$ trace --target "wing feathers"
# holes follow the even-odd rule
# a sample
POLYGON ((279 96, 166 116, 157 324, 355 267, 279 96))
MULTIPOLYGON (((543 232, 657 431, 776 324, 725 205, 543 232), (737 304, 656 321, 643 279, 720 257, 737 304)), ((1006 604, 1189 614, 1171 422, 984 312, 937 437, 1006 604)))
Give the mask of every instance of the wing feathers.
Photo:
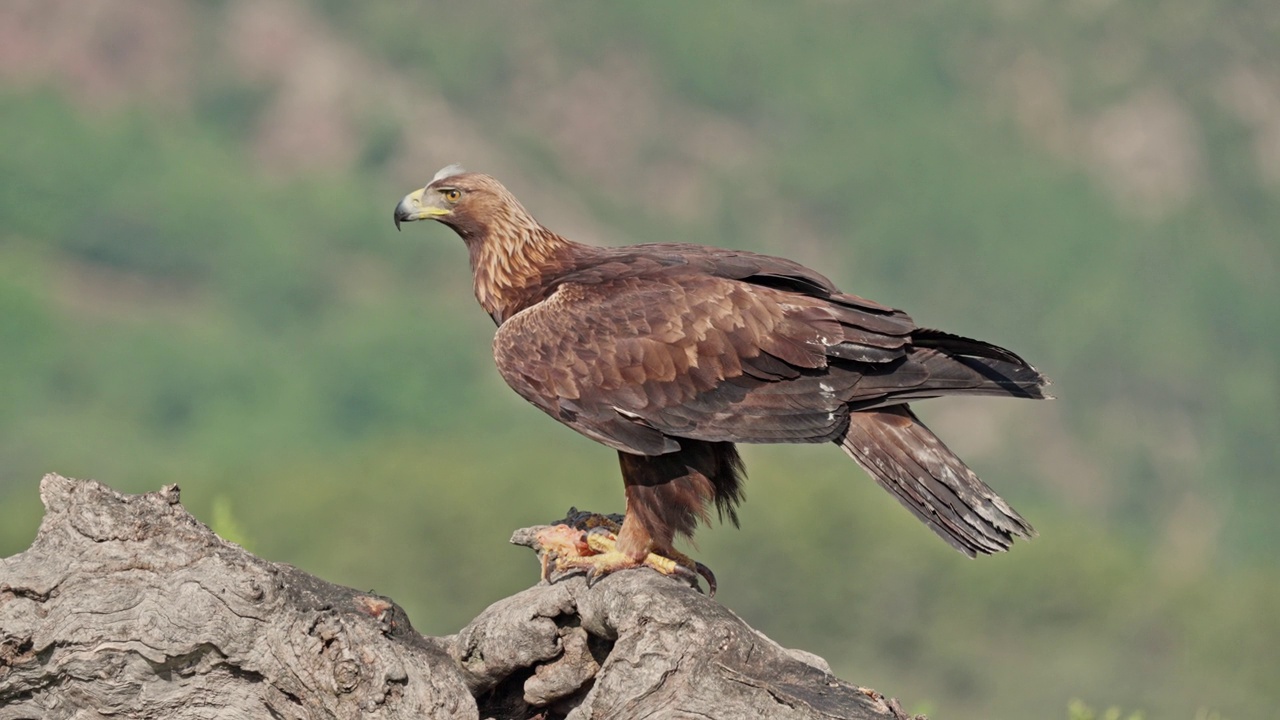
POLYGON ((642 454, 660 445, 645 437, 640 448, 633 427, 616 424, 615 407, 640 416, 655 432, 698 440, 750 442, 823 442, 842 434, 849 413, 944 394, 994 394, 1042 398, 1045 378, 1010 352, 985 343, 935 331, 917 331, 925 341, 920 347, 907 316, 854 296, 835 295, 829 300, 702 275, 675 274, 652 277, 626 277, 584 286, 573 285, 503 323, 495 340, 495 355, 505 379, 526 398, 556 417, 564 399, 576 403, 572 426, 593 437, 611 436, 613 445, 642 454))

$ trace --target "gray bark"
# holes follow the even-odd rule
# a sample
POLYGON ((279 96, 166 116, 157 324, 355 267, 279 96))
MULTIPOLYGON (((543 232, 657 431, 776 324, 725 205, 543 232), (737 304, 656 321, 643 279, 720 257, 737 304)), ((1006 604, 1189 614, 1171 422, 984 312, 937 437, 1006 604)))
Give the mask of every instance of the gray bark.
MULTIPOLYGON (((138 496, 122 495, 98 483, 48 475, 40 485, 46 516, 30 549, 0 562, 0 720, 82 718, 194 719, 199 718, 638 718, 906 718, 895 701, 836 679, 816 655, 782 649, 719 604, 677 581, 648 570, 617 572, 589 586, 579 574, 562 577, 496 602, 454 637, 432 638, 416 633, 402 609, 388 599, 328 583, 287 565, 265 561, 217 536, 180 506, 177 486, 138 496)), ((517 532, 517 539, 528 543, 531 529, 517 532)))

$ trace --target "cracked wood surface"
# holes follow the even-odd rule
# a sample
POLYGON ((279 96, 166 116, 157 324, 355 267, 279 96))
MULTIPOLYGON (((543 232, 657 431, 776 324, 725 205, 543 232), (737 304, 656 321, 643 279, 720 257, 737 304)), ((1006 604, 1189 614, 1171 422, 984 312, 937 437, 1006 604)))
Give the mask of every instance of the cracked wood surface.
MULTIPOLYGON (((416 633, 401 608, 388 599, 328 583, 287 565, 265 561, 218 537, 181 507, 176 485, 142 495, 122 495, 98 483, 47 475, 40 486, 47 514, 30 549, 0 561, 0 720, 83 718, 521 718, 584 720, 588 718, 906 718, 897 703, 833 677, 819 657, 785 649, 754 630, 727 609, 679 582, 647 570, 615 573, 589 587, 580 575, 570 575, 497 601, 457 634, 442 639, 416 633)), ((527 544, 536 528, 518 531, 515 540, 527 544)))

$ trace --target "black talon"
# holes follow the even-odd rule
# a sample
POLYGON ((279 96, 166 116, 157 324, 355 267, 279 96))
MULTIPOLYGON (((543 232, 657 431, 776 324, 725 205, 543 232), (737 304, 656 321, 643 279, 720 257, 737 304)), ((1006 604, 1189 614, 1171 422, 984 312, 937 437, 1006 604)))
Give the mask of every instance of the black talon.
POLYGON ((702 576, 707 582, 708 586, 708 590, 707 594, 709 598, 713 598, 718 587, 714 573, 706 566, 702 562, 695 561, 697 574, 702 576))
POLYGON ((688 582, 696 587, 698 584, 698 577, 688 568, 682 565, 676 564, 670 575, 677 577, 688 582))
POLYGON ((679 578, 687 582, 690 586, 701 594, 705 594, 698 580, 699 578, 697 573, 685 566, 677 563, 674 570, 670 574, 679 578))

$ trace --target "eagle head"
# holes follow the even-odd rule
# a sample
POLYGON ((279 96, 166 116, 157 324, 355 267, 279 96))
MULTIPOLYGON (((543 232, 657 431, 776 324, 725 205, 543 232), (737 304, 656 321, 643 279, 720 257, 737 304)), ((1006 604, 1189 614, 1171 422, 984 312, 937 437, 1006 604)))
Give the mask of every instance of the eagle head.
POLYGON ((428 219, 438 221, 451 227, 466 239, 484 236, 494 221, 519 225, 532 224, 532 219, 520 204, 500 182, 485 174, 467 172, 459 165, 453 164, 439 170, 426 186, 408 194, 398 203, 394 211, 394 220, 398 230, 401 223, 428 219))

